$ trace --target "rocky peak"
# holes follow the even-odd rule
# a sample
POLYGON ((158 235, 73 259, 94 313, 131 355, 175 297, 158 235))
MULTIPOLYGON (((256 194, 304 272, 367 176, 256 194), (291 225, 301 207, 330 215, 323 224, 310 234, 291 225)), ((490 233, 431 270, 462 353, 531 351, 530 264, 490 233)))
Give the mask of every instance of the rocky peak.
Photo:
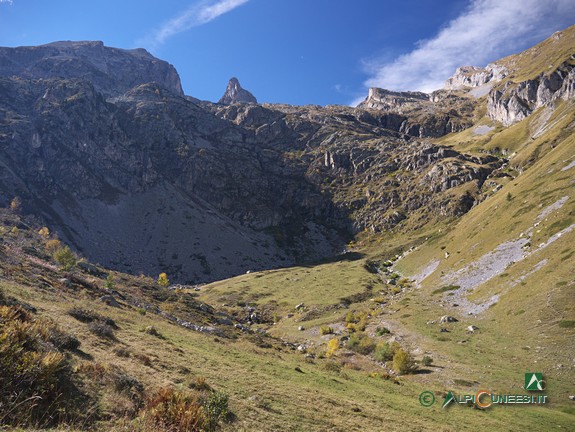
POLYGON ((225 92, 218 102, 220 104, 248 103, 257 103, 257 99, 248 91, 242 88, 239 81, 236 77, 232 77, 229 81, 225 92))
POLYGON ((0 46, 0 76, 18 76, 28 79, 81 79, 90 82, 97 91, 107 96, 117 96, 136 86, 149 83, 155 83, 177 95, 184 96, 178 73, 172 65, 156 58, 142 48, 129 50, 107 47, 100 41, 60 41, 38 46, 8 48, 0 46))

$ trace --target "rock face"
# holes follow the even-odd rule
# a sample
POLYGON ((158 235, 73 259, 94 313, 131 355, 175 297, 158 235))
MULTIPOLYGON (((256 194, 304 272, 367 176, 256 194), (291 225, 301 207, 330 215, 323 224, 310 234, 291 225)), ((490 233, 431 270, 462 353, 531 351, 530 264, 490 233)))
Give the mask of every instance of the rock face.
POLYGON ((420 92, 398 92, 377 88, 370 88, 367 98, 357 106, 362 109, 380 111, 387 114, 385 122, 387 127, 414 137, 438 137, 453 132, 464 130, 472 125, 472 116, 474 109, 474 103, 470 98, 462 97, 447 91, 435 91, 431 95, 420 92))
POLYGON ((179 75, 173 66, 166 62, 156 58, 143 49, 126 50, 108 47, 99 41, 74 42, 73 41, 56 42, 41 46, 9 48, 0 47, 0 75, 5 77, 16 76, 26 79, 52 79, 56 78, 65 79, 80 78, 90 82, 96 90, 106 96, 118 95, 138 85, 153 82, 177 95, 183 96, 179 75))
POLYGON ((448 90, 459 90, 467 88, 472 88, 482 86, 488 83, 495 83, 500 81, 508 75, 507 69, 504 66, 496 64, 490 64, 483 68, 471 66, 464 66, 457 68, 455 74, 446 81, 444 89, 448 90))
POLYGON ((560 99, 572 99, 575 95, 575 65, 572 61, 568 61, 552 72, 547 74, 541 74, 537 78, 518 83, 508 82, 504 87, 495 89, 490 92, 488 98, 487 113, 491 118, 508 126, 525 118, 538 108, 549 105, 560 99))
POLYGON ((257 103, 257 99, 248 91, 242 88, 237 78, 233 77, 229 80, 226 90, 224 94, 217 103, 223 104, 246 103, 257 103))
POLYGON ((423 103, 428 102, 430 98, 428 94, 420 92, 397 92, 379 88, 370 88, 366 100, 359 104, 357 108, 370 109, 374 109, 390 111, 401 113, 407 110, 420 107, 423 103))

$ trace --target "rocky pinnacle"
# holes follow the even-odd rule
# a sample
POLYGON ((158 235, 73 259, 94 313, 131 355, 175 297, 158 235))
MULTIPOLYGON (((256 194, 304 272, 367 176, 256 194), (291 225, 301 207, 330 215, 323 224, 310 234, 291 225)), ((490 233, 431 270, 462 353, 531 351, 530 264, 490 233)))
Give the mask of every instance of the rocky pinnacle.
POLYGON ((224 94, 218 102, 218 103, 222 104, 245 103, 257 103, 257 99, 248 91, 242 88, 237 78, 233 76, 229 81, 226 90, 224 94))

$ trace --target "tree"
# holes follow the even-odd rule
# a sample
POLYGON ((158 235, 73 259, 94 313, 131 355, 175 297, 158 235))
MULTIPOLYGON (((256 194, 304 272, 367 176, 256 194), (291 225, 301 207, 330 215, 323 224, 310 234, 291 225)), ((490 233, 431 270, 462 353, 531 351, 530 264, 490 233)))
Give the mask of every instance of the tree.
POLYGON ((328 342, 327 346, 326 357, 332 357, 339 348, 340 346, 339 341, 337 338, 333 338, 328 342))
POLYGON ((51 239, 46 241, 45 247, 47 251, 48 252, 53 255, 54 255, 57 250, 61 248, 61 242, 57 239, 51 239))
POLYGON ((113 275, 112 274, 108 274, 108 275, 105 282, 104 287, 111 290, 115 288, 115 284, 113 275))
POLYGON ((68 246, 63 246, 55 251, 53 256, 56 261, 61 265, 63 270, 70 271, 77 263, 77 259, 75 255, 72 251, 68 246))
POLYGON ((13 199, 11 202, 10 207, 12 211, 16 212, 20 210, 22 203, 21 199, 17 196, 13 198, 13 199))
POLYGON ((158 284, 163 287, 167 287, 169 284, 169 280, 166 273, 161 273, 158 278, 157 281, 158 284))
POLYGON ((397 373, 402 374, 406 374, 414 371, 416 367, 415 363, 410 353, 400 348, 397 351, 393 357, 393 368, 397 373))
POLYGON ((45 227, 42 227, 38 232, 42 237, 47 238, 49 237, 50 233, 50 232, 49 228, 45 227))

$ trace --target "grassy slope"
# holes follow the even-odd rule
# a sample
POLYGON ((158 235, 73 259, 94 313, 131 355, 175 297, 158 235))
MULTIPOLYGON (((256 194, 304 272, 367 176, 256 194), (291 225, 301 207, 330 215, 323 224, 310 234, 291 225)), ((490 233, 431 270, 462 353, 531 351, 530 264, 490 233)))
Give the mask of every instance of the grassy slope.
POLYGON ((568 60, 573 53, 573 47, 575 44, 575 26, 571 26, 560 33, 559 37, 550 37, 537 45, 521 53, 506 57, 496 62, 505 66, 511 73, 508 79, 517 83, 537 77, 542 72, 546 73, 554 70, 564 62, 568 60))

